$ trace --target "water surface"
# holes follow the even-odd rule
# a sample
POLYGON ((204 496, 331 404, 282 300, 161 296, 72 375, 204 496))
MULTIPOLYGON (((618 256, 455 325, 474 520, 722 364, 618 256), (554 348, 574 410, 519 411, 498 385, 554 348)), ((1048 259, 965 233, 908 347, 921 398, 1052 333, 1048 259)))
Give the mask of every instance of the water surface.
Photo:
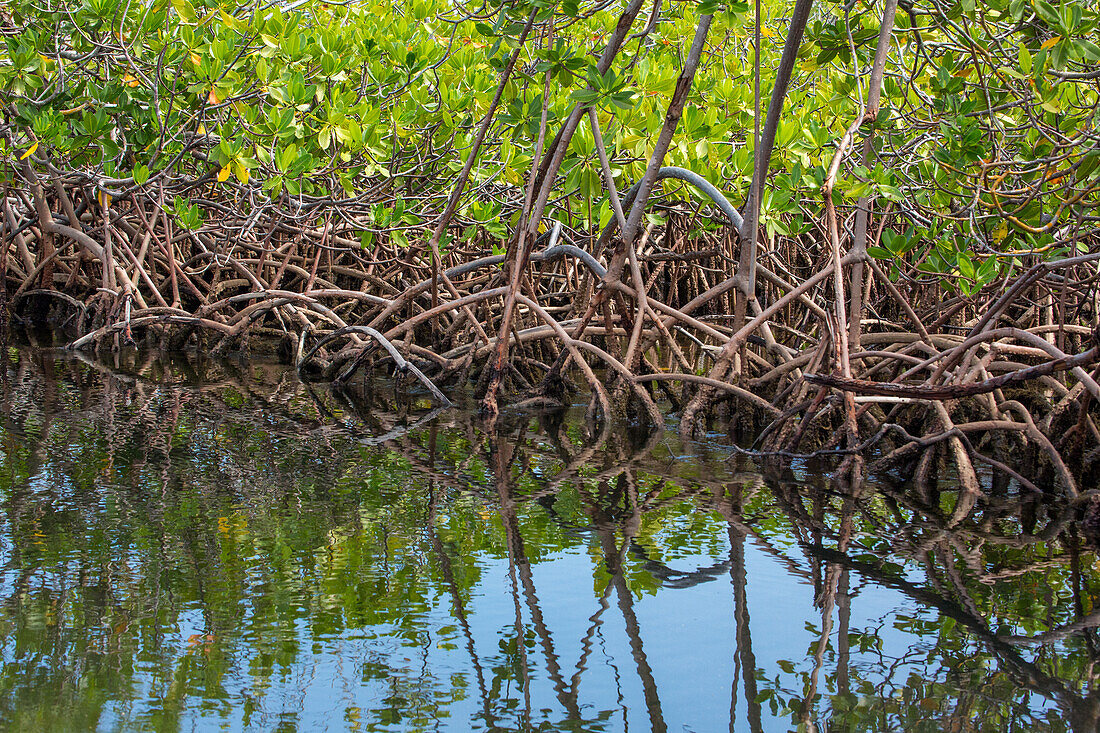
POLYGON ((617 427, 593 437, 573 414, 506 414, 493 426, 460 409, 431 414, 423 398, 375 381, 349 394, 300 382, 290 370, 272 363, 122 355, 107 364, 58 351, 6 348, 0 381, 0 727, 9 730, 750 731, 1095 730, 1100 706, 1095 680, 1098 569, 1095 553, 1075 529, 1073 508, 1036 501, 987 476, 990 491, 968 511, 946 477, 937 496, 920 496, 895 476, 841 490, 827 479, 828 465, 782 459, 752 460, 721 444, 684 444, 672 435, 644 436, 617 427))

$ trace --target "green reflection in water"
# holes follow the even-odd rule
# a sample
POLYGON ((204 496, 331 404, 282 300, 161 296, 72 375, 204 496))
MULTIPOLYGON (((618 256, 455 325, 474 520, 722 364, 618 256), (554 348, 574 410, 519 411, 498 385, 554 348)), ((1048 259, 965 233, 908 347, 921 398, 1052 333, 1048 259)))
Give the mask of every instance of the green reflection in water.
POLYGON ((1010 487, 970 503, 945 481, 938 496, 918 497, 890 480, 841 491, 827 482, 824 466, 764 461, 758 466, 719 446, 684 446, 668 435, 635 441, 614 431, 595 444, 570 416, 510 417, 491 427, 460 411, 429 415, 395 399, 386 385, 370 384, 354 397, 306 384, 275 364, 130 359, 111 367, 49 352, 12 349, 4 370, 0 537, 0 724, 8 730, 625 730, 1095 730, 1099 710, 1094 680, 1097 567, 1071 520, 1079 508, 1021 500, 1010 487))

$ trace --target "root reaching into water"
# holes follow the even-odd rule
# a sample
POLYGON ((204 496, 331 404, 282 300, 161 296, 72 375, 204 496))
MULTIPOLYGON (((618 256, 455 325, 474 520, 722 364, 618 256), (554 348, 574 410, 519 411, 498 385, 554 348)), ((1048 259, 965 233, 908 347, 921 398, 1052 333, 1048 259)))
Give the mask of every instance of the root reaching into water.
MULTIPOLYGON (((801 454, 827 450, 851 456, 840 472, 853 476, 862 470, 862 452, 881 466, 913 471, 918 485, 929 485, 942 462, 950 464, 970 501, 979 493, 979 467, 1009 472, 1028 489, 1055 486, 1071 498, 1089 499, 1100 456, 1098 289, 1100 259, 1093 233, 1053 232, 1083 254, 1042 261, 1039 254, 1012 256, 1031 268, 998 281, 975 281, 945 304, 942 280, 925 277, 919 259, 894 258, 887 272, 869 256, 887 232, 901 232, 914 213, 892 203, 871 222, 871 200, 863 198, 848 212, 838 210, 832 192, 861 128, 876 117, 895 4, 886 3, 866 104, 837 143, 823 182, 821 209, 803 211, 811 225, 803 233, 780 236, 761 223, 758 198, 810 3, 797 3, 759 146, 750 200, 740 211, 700 174, 664 164, 706 43, 711 16, 700 18, 642 177, 620 197, 596 112, 578 101, 550 141, 545 99, 527 187, 480 188, 514 224, 503 254, 485 255, 495 247, 481 222, 461 220, 459 202, 529 31, 538 26, 532 13, 517 47, 501 68, 497 90, 446 202, 425 193, 416 228, 375 227, 375 206, 397 206, 398 182, 380 178, 354 198, 265 197, 246 177, 216 186, 207 162, 180 179, 165 175, 109 196, 101 184, 35 155, 37 144, 11 165, 15 174, 3 197, 0 298, 17 323, 50 323, 70 333, 69 348, 111 350, 131 345, 228 353, 275 336, 302 376, 343 382, 383 364, 412 375, 437 405, 448 405, 447 389, 474 383, 483 412, 587 400, 593 433, 625 420, 662 430, 666 401, 678 417, 678 432, 694 438, 719 425, 761 453, 801 454), (580 231, 548 217, 570 140, 587 118, 613 216, 603 230, 580 231), (672 185, 703 197, 703 207, 669 202, 659 187, 672 185), (165 202, 184 194, 202 216, 183 215, 165 202)), ((634 0, 625 6, 595 68, 608 74, 643 4, 634 0)), ((863 161, 870 161, 874 131, 863 136, 863 161)))
POLYGON ((438 274, 447 287, 433 297, 431 261, 422 250, 377 250, 368 262, 339 227, 295 228, 277 206, 223 223, 222 233, 174 232, 154 202, 135 198, 84 217, 81 232, 45 220, 43 212, 72 205, 43 195, 38 208, 10 208, 30 250, 54 231, 53 282, 43 283, 41 265, 26 272, 9 260, 5 283, 16 322, 48 321, 72 334, 72 349, 114 349, 126 344, 196 348, 222 353, 249 348, 254 339, 279 338, 301 374, 342 381, 384 363, 414 376, 437 404, 449 405, 445 391, 468 380, 488 390, 502 339, 508 355, 499 374, 501 405, 559 404, 587 391, 594 424, 628 419, 663 427, 662 399, 679 411, 681 434, 690 437, 722 423, 755 439, 761 453, 876 452, 875 467, 914 470, 918 479, 943 459, 952 464, 963 486, 975 491, 977 466, 1010 472, 1028 490, 1055 485, 1072 498, 1091 498, 1100 443, 1097 415, 1100 334, 1083 324, 1054 319, 1039 304, 1053 287, 1062 292, 1060 313, 1094 313, 1097 254, 1037 264, 1005 287, 971 298, 943 321, 937 292, 911 284, 908 297, 871 261, 857 348, 843 356, 838 344, 836 275, 862 262, 853 255, 812 259, 808 240, 791 241, 761 257, 759 284, 743 326, 731 327, 739 293, 736 278, 724 275, 736 238, 722 231, 689 240, 681 234, 693 212, 669 211, 667 221, 630 246, 605 230, 597 240, 557 228, 557 238, 536 237, 520 279, 509 278, 507 255, 479 257, 479 248, 449 250, 438 274), (115 249, 114 279, 102 265, 107 246, 115 249), (109 240, 89 249, 90 230, 109 240), (510 325, 503 327, 507 302, 514 304, 510 325), (1019 465, 1026 452, 1033 472, 1019 465))

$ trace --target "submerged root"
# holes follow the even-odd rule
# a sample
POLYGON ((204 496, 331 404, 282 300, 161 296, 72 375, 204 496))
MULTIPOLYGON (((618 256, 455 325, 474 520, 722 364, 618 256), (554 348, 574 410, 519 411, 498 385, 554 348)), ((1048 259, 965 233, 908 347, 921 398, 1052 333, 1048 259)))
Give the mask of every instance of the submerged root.
MULTIPOLYGON (((836 275, 869 262, 858 254, 816 256, 792 239, 761 257, 756 291, 747 298, 738 274, 729 275, 729 241, 724 233, 682 235, 698 212, 666 210, 667 224, 649 227, 634 245, 615 240, 612 225, 594 242, 560 227, 530 243, 518 275, 511 255, 484 256, 484 241, 450 249, 434 271, 425 247, 382 243, 367 260, 352 235, 360 212, 347 211, 346 227, 304 228, 276 204, 236 223, 222 211, 223 229, 236 237, 228 248, 204 232, 180 234, 157 202, 135 196, 110 208, 110 217, 77 229, 42 217, 72 205, 33 188, 34 206, 12 211, 28 252, 36 252, 41 237, 53 237, 48 260, 22 269, 9 261, 4 284, 15 323, 65 329, 72 349, 116 349, 132 344, 228 353, 274 339, 302 376, 346 384, 376 365, 387 364, 439 405, 450 405, 447 390, 474 382, 477 397, 492 393, 494 407, 522 410, 586 403, 593 436, 624 420, 660 431, 669 409, 676 411, 683 437, 724 429, 763 455, 831 453, 848 456, 836 477, 850 485, 863 470, 911 470, 931 502, 940 476, 950 475, 967 498, 996 489, 983 477, 990 472, 1033 493, 1047 475, 1072 500, 1100 474, 1100 332, 1093 324, 1059 320, 1034 305, 1055 282, 1064 294, 1058 313, 1096 313, 1093 292, 1099 253, 1036 264, 1000 291, 979 292, 943 316, 938 288, 910 282, 907 293, 870 261, 859 321, 845 330, 836 315, 848 306, 836 275), (1034 472, 1011 466, 989 435, 1001 434, 1034 464, 1034 472), (110 242, 126 251, 127 262, 106 271, 102 256, 110 242)), ((715 198, 726 217, 734 210, 715 198)), ((668 175, 698 185, 690 175, 668 175)))

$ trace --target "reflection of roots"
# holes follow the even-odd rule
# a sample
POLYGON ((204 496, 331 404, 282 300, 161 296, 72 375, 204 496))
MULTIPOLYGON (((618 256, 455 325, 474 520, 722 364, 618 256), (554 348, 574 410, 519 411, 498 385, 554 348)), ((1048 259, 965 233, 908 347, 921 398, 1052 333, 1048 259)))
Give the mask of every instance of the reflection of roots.
MULTIPOLYGON (((314 229, 290 223, 273 204, 245 223, 223 222, 231 248, 202 233, 174 234, 154 202, 135 199, 115 205, 110 224, 83 230, 52 221, 49 268, 8 260, 9 312, 20 321, 76 331, 71 348, 117 348, 131 343, 227 354, 278 338, 281 352, 304 376, 343 383, 382 365, 408 377, 407 384, 446 406, 445 389, 470 383, 491 413, 500 405, 522 410, 587 402, 592 434, 617 421, 661 427, 669 407, 678 413, 680 434, 697 437, 716 425, 760 451, 784 454, 867 452, 875 468, 902 468, 924 485, 945 461, 969 495, 987 491, 982 474, 1005 474, 1028 491, 1054 483, 1071 498, 1096 481, 1100 460, 1098 336, 1067 318, 1094 318, 1095 254, 1036 264, 999 291, 981 292, 943 308, 939 283, 922 286, 912 279, 905 294, 896 283, 917 272, 885 274, 876 262, 832 255, 791 236, 760 257, 755 297, 746 301, 737 277, 731 277, 732 232, 698 232, 696 212, 669 207, 664 225, 650 227, 631 248, 616 238, 613 224, 594 243, 559 229, 533 243, 517 278, 509 255, 481 256, 488 244, 479 240, 449 250, 434 278, 425 248, 383 242, 365 259, 351 227, 314 229), (865 315, 845 339, 838 338, 837 272, 865 271, 865 315), (105 269, 104 229, 112 232, 114 270, 105 269), (1057 286, 1060 300, 1054 309, 1050 293, 1057 286)), ((693 184, 736 224, 738 212, 694 173, 668 168, 661 175, 693 184)), ((71 204, 38 191, 34 211, 21 212, 26 224, 52 207, 65 211, 71 204)), ((33 252, 42 233, 28 225, 21 233, 25 252, 33 252)), ((851 459, 840 472, 854 477, 863 467, 851 459)))
MULTIPOLYGON (((596 550, 592 577, 606 579, 571 687, 554 671, 555 685, 575 690, 608 600, 614 593, 636 650, 644 637, 629 593, 649 580, 672 592, 716 580, 733 585, 740 649, 747 648, 745 543, 806 585, 826 618, 855 598, 846 575, 894 589, 957 623, 997 656, 1000 665, 982 669, 991 690, 1009 672, 1014 683, 1058 700, 1083 730, 1095 729, 1095 707, 1078 692, 1078 684, 1094 685, 1088 665, 1061 663, 1070 654, 1090 654, 1099 617, 1088 596, 1096 571, 1078 537, 1095 542, 1100 502, 1087 491, 1079 499, 1012 490, 996 466, 991 487, 970 498, 945 471, 953 436, 976 458, 978 449, 1004 463, 1031 439, 1029 430, 985 428, 977 411, 958 410, 951 428, 895 417, 875 439, 898 446, 882 458, 905 476, 893 486, 886 471, 870 492, 857 482, 828 481, 819 468, 845 462, 827 458, 791 462, 773 450, 755 461, 736 455, 724 462, 669 460, 672 437, 604 430, 590 442, 559 411, 538 418, 507 411, 489 425, 471 413, 442 410, 412 413, 386 389, 335 388, 292 379, 284 367, 255 359, 247 364, 184 354, 155 381, 140 375, 159 370, 150 351, 117 354, 113 368, 77 352, 86 369, 53 353, 22 351, 8 365, 0 390, 6 409, 6 430, 35 455, 51 440, 74 441, 68 425, 95 426, 80 433, 113 470, 108 489, 126 511, 148 523, 153 535, 172 538, 182 505, 232 508, 220 522, 193 521, 180 544, 188 554, 221 547, 219 536, 241 510, 258 541, 296 521, 287 508, 308 498, 324 504, 302 535, 322 543, 303 557, 333 557, 324 544, 364 530, 364 495, 376 491, 373 483, 355 488, 365 466, 400 465, 400 506, 384 520, 412 536, 426 532, 462 626, 467 625, 452 562, 461 550, 440 537, 440 527, 459 532, 464 519, 499 511, 507 538, 491 539, 517 566, 516 604, 525 603, 547 659, 554 659, 551 628, 544 623, 526 543, 556 536, 531 515, 546 516, 573 546, 596 550), (729 528, 729 559, 693 543, 729 528), (1028 651, 1067 638, 1072 652, 1028 651), (913 466, 926 474, 925 492, 912 491, 913 466), (702 530, 684 531, 683 521, 711 521, 702 530), (384 444, 387 463, 363 451, 384 444), (276 461, 266 455, 273 442, 282 448, 276 461), (450 515, 456 521, 436 524, 434 517, 450 515), (920 426, 910 434, 902 421, 920 426)), ((13 491, 7 518, 17 527, 52 512, 53 492, 80 485, 62 503, 64 517, 103 512, 103 492, 73 481, 58 481, 52 492, 13 491)), ((157 585, 133 584, 125 573, 103 573, 113 599, 157 585)), ((84 477, 80 451, 55 451, 53 470, 84 477)), ((105 566, 97 554, 80 554, 75 592, 105 566)), ((843 619, 834 637, 823 622, 819 653, 833 637, 841 651, 850 642, 843 619)), ((1002 420, 1025 423, 1023 408, 1001 401, 1002 420)), ((848 453, 849 469, 858 474, 859 454, 848 453)), ((947 648, 969 650, 945 634, 947 648)), ((167 583, 190 576, 170 572, 167 583)), ((70 531, 61 520, 49 531, 70 531)), ((352 331, 332 338, 349 343, 352 331)), ((161 552, 179 553, 172 541, 161 552)))

